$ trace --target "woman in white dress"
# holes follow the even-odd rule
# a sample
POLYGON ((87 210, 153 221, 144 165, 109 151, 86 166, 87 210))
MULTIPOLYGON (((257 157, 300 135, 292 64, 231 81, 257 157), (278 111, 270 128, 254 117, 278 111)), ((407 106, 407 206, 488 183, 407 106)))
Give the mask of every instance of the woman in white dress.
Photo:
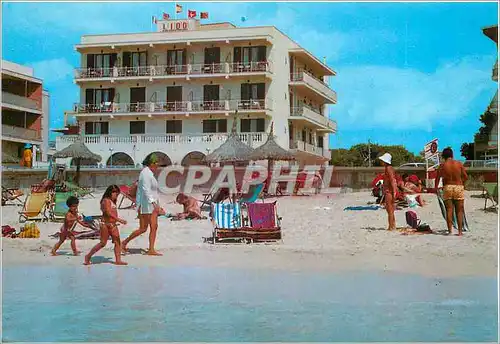
POLYGON ((127 250, 127 246, 129 242, 147 231, 148 227, 150 228, 149 239, 149 247, 146 255, 163 255, 155 250, 155 244, 158 226, 158 216, 161 210, 159 204, 158 183, 154 175, 158 167, 158 161, 155 154, 151 154, 143 162, 144 167, 139 176, 137 191, 136 202, 138 208, 139 222, 140 220, 139 229, 131 233, 129 237, 122 242, 122 249, 125 253, 127 250))

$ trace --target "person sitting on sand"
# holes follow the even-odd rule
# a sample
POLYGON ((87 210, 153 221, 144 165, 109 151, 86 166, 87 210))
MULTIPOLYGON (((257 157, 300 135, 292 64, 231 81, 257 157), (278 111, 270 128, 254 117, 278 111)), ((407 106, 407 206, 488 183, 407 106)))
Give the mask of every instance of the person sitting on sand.
POLYGON ((453 216, 454 208, 455 208, 458 225, 458 235, 462 236, 464 212, 464 185, 468 178, 466 171, 462 163, 453 159, 453 151, 450 147, 444 149, 442 154, 444 161, 438 169, 435 181, 435 186, 439 185, 439 180, 443 178, 443 201, 444 199, 447 214, 446 219, 447 220, 448 234, 452 233, 453 216))
POLYGON ((384 181, 383 185, 384 187, 384 194, 385 208, 388 214, 388 230, 396 230, 396 224, 394 211, 396 198, 397 194, 397 190, 396 175, 394 169, 391 164, 392 160, 391 154, 385 153, 378 159, 382 161, 385 168, 384 181))
POLYGON ((198 200, 190 196, 185 195, 184 193, 177 194, 176 201, 177 203, 183 205, 184 208, 182 213, 175 214, 174 220, 193 219, 202 219, 201 210, 199 205, 198 200))
POLYGON ((111 185, 106 190, 101 200, 101 210, 103 214, 102 222, 100 228, 100 242, 91 249, 89 253, 85 256, 84 265, 91 265, 91 257, 100 250, 106 246, 109 237, 110 235, 114 244, 115 264, 118 265, 127 265, 127 263, 121 260, 121 246, 119 230, 117 224, 117 223, 126 224, 128 222, 118 217, 117 207, 116 202, 121 189, 116 185, 111 185))
POLYGON ((402 193, 401 198, 406 200, 410 204, 415 201, 420 206, 424 206, 425 202, 421 196, 422 195, 416 195, 422 192, 422 186, 421 182, 416 175, 412 175, 408 176, 407 174, 402 174, 402 180, 398 182, 398 186, 402 193))
POLYGON ((71 196, 67 199, 66 204, 69 209, 65 216, 64 222, 61 228, 59 238, 59 242, 52 248, 51 254, 54 256, 58 255, 57 251, 64 242, 65 240, 69 238, 71 242, 71 247, 74 255, 77 256, 81 252, 77 250, 76 245, 76 241, 75 234, 73 230, 77 223, 87 228, 91 228, 91 226, 80 219, 78 215, 78 211, 79 199, 73 196, 71 196))

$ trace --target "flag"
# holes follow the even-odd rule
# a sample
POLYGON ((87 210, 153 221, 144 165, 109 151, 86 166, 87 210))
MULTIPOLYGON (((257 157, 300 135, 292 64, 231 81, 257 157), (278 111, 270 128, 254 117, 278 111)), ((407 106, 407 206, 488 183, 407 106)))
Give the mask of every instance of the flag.
POLYGON ((197 14, 196 11, 190 10, 188 10, 188 18, 195 18, 197 14))
POLYGON ((164 12, 163 15, 163 19, 166 20, 170 19, 170 18, 169 14, 164 12))
POLYGON ((209 17, 209 16, 208 12, 200 12, 200 19, 208 19, 209 17))
POLYGON ((154 16, 152 16, 152 21, 155 25, 157 22, 157 18, 154 16))
POLYGON ((181 13, 182 11, 182 5, 176 4, 176 13, 181 13))

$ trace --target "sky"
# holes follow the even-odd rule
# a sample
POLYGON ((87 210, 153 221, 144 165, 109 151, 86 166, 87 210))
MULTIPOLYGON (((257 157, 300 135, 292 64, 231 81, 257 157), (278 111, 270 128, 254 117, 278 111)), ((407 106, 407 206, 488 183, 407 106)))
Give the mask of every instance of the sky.
MULTIPOLYGON (((498 24, 498 2, 482 3, 251 3, 247 2, 205 3, 181 3, 185 10, 178 18, 186 18, 187 9, 209 12, 209 19, 203 23, 227 21, 242 27, 273 25, 321 59, 326 58, 327 64, 338 73, 328 81, 338 95, 338 104, 328 106, 330 118, 337 122, 338 132, 330 137, 330 148, 347 148, 358 143, 396 144, 405 146, 414 153, 420 152, 428 141, 438 137, 440 149, 450 145, 458 153, 462 142, 472 142, 474 134, 481 125, 479 119, 494 95, 497 85, 491 78, 492 69, 497 57, 497 46, 481 31, 484 27, 498 24)), ((70 110, 79 98, 79 90, 73 81, 73 69, 79 67, 79 56, 73 45, 80 43, 81 35, 153 31, 151 16, 161 17, 163 12, 174 14, 174 3, 10 3, 2 2, 2 59, 33 67, 36 76, 44 80, 44 86, 50 93, 50 128, 62 127, 64 110, 70 110)))

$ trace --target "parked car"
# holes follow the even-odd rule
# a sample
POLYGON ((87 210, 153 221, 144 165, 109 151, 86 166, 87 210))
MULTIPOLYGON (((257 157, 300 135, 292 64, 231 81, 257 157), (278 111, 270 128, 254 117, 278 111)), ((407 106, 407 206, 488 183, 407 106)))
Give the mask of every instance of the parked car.
POLYGON ((425 168, 426 166, 426 164, 424 163, 407 163, 400 165, 399 168, 404 168, 408 167, 417 168, 425 168))

